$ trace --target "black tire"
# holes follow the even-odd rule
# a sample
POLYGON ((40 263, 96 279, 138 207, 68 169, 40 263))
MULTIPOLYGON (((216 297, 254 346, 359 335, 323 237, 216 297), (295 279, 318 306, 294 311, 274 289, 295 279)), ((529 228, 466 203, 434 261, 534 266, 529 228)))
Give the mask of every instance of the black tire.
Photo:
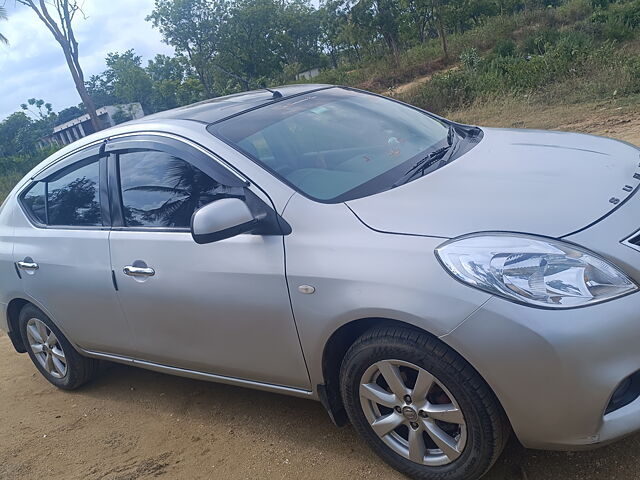
POLYGON ((341 393, 347 413, 356 431, 381 458, 395 469, 414 479, 427 480, 477 480, 489 470, 503 450, 511 431, 507 418, 496 397, 483 379, 461 356, 437 339, 421 332, 406 328, 390 327, 380 327, 368 331, 353 344, 343 359, 340 375, 341 393), (429 466, 412 461, 393 450, 375 433, 365 415, 360 399, 360 384, 364 374, 377 362, 391 359, 410 363, 420 367, 433 375, 455 398, 464 416, 467 432, 466 444, 459 457, 447 465, 429 466))
POLYGON ((60 389, 69 390, 73 390, 78 388, 89 381, 94 378, 98 371, 99 361, 84 357, 77 352, 58 328, 43 312, 32 304, 27 304, 21 311, 19 317, 19 327, 20 333, 28 354, 35 366, 48 381, 60 389), (37 358, 30 344, 27 334, 27 325, 30 319, 36 319, 44 323, 49 330, 54 333, 64 354, 66 363, 66 372, 60 379, 54 376, 46 370, 37 358))

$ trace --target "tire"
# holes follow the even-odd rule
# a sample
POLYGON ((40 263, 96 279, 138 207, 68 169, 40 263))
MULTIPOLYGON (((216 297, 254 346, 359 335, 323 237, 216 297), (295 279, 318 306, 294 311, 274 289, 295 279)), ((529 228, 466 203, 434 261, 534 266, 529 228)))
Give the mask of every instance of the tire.
POLYGON ((346 410, 355 429, 371 448, 388 464, 411 478, 423 480, 477 480, 487 472, 501 454, 511 431, 507 418, 494 394, 477 372, 458 354, 437 339, 419 331, 395 327, 379 327, 366 332, 350 347, 343 360, 340 375, 341 393, 346 410))
POLYGON ((82 356, 77 352, 58 328, 42 311, 33 305, 27 304, 21 311, 19 317, 19 329, 28 354, 35 366, 48 381, 60 389, 75 390, 95 377, 98 371, 99 361, 82 356), (46 338, 44 343, 42 342, 44 335, 46 338))

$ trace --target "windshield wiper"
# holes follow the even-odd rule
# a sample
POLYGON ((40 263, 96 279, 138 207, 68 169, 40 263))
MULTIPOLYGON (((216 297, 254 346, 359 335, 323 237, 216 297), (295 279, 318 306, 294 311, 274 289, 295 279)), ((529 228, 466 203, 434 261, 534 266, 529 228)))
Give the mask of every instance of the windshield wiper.
POLYGON ((394 188, 408 182, 419 175, 423 176, 427 169, 431 168, 436 162, 447 162, 445 158, 448 153, 452 153, 458 137, 454 127, 451 125, 448 132, 447 139, 447 145, 433 151, 420 160, 407 171, 403 175, 400 179, 393 184, 391 188, 394 188))

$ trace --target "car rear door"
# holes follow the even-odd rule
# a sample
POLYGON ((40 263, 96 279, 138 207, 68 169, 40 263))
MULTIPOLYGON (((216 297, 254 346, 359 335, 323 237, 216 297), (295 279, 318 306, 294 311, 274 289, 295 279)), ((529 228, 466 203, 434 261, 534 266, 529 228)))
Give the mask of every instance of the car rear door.
POLYGON ((132 350, 131 332, 119 307, 112 278, 108 242, 110 223, 106 185, 106 158, 100 156, 99 146, 68 157, 37 175, 20 194, 18 200, 20 207, 14 214, 14 258, 26 295, 48 315, 73 343, 86 350, 128 355, 132 350))
POLYGON ((188 230, 193 211, 208 203, 227 197, 244 198, 250 194, 269 205, 270 199, 261 191, 241 178, 197 146, 175 138, 148 136, 137 136, 112 141, 108 145, 114 227, 110 239, 111 260, 118 286, 118 296, 134 332, 138 358, 152 363, 235 378, 302 389, 309 389, 309 380, 291 309, 285 275, 283 237, 245 234, 210 244, 197 245, 188 230))

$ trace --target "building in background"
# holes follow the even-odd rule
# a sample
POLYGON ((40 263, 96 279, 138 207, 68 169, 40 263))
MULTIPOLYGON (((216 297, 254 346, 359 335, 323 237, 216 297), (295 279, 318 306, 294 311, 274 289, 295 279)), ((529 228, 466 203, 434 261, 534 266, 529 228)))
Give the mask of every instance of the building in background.
MULTIPOLYGON (((41 138, 38 142, 39 147, 42 148, 55 145, 60 146, 67 145, 94 132, 89 115, 86 114, 54 127, 52 135, 41 138)), ((146 116, 140 103, 131 103, 129 104, 110 106, 105 106, 97 109, 98 117, 104 129, 127 121, 140 118, 146 116)))
POLYGON ((316 67, 297 74, 295 79, 299 81, 304 79, 306 80, 310 80, 320 74, 320 68, 316 67))

